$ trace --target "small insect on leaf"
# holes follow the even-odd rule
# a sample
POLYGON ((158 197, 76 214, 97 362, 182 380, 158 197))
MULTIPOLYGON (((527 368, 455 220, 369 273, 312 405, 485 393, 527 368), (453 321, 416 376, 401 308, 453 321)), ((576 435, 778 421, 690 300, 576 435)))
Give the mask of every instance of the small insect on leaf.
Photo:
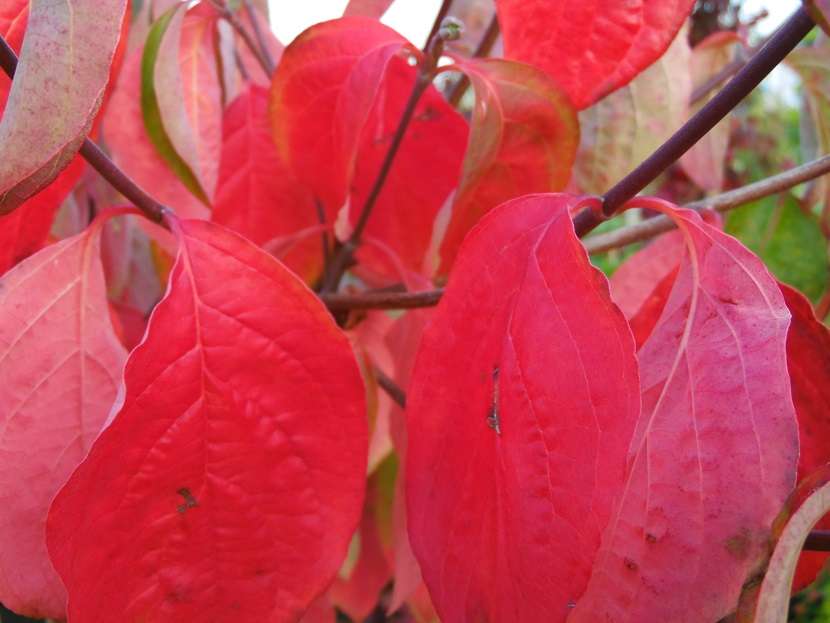
POLYGON ((489 427, 495 430, 498 435, 501 435, 500 425, 499 421, 498 412, 499 386, 499 368, 494 366, 494 371, 492 377, 491 377, 494 383, 494 393, 493 404, 488 413, 487 422, 489 427))

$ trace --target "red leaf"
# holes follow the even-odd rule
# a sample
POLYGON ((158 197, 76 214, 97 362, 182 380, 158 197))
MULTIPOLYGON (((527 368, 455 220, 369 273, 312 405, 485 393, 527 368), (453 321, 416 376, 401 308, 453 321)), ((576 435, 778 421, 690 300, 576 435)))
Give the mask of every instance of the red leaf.
MULTIPOLYGON (((792 387, 792 394, 799 425, 800 454, 798 464, 798 480, 800 481, 830 461, 830 415, 827 410, 830 403, 830 330, 817 319, 807 298, 795 289, 779 283, 784 298, 793 317, 787 340, 787 358, 792 387)), ((797 568, 794 583, 794 590, 800 590, 813 582, 828 557, 828 553, 814 552, 803 552, 797 568)), ((817 529, 830 530, 830 517, 819 522, 817 529)))
POLYGON ((554 81, 536 68, 498 59, 476 59, 459 62, 456 68, 462 70, 470 79, 476 94, 471 133, 461 182, 454 202, 452 216, 441 246, 441 273, 446 275, 466 234, 484 214, 505 201, 525 194, 563 190, 569 179, 579 143, 579 124, 576 111, 554 81))
POLYGON ((0 274, 43 247, 47 239, 57 211, 83 173, 85 161, 77 156, 74 161, 46 188, 26 201, 14 211, 0 218, 0 274))
POLYGON ((5 155, 4 167, 0 167, 0 215, 9 213, 38 191, 48 186, 71 161, 89 131, 109 77, 110 68, 119 38, 126 0, 101 3, 96 0, 78 0, 74 2, 32 3, 18 66, 0 125, 0 152, 5 155), (54 105, 56 98, 60 98, 60 105, 54 105))
POLYGON ((26 616, 65 619, 66 593, 48 558, 44 536, 47 513, 52 498, 88 450, 104 423, 116 394, 126 353, 113 332, 106 300, 106 288, 98 253, 102 218, 78 236, 56 243, 9 271, 0 282, 0 375, 3 379, 3 399, 0 403, 0 458, 0 504, 4 510, 0 528, 0 600, 11 609, 26 616))
MULTIPOLYGON (((212 220, 242 234, 257 244, 262 245, 274 239, 292 234, 319 223, 313 196, 299 182, 277 153, 271 134, 267 114, 268 90, 252 83, 225 111, 223 122, 222 158, 212 220)), ((314 236, 285 258, 286 265, 305 280, 311 280, 320 271, 322 252, 319 236, 314 236)))
MULTIPOLYGON (((381 591, 390 580, 391 574, 382 550, 379 534, 377 503, 371 490, 367 494, 360 525, 355 537, 357 548, 357 562, 348 572, 347 577, 337 577, 329 591, 332 603, 336 605, 354 621, 363 621, 376 608, 381 591)), ((375 481, 369 481, 371 486, 375 481)))
POLYGON ((629 476, 606 531, 586 593, 577 604, 569 623, 588 621, 672 621, 711 623, 733 610, 747 572, 770 533, 770 527, 794 483, 798 441, 785 358, 785 344, 789 315, 778 287, 760 260, 735 240, 703 222, 695 212, 673 209, 660 200, 637 198, 637 205, 666 212, 682 231, 688 247, 661 319, 638 354, 643 392, 643 412, 632 443, 629 476))
MULTIPOLYGON (((29 13, 29 0, 5 0, 0 6, 0 33, 14 52, 19 55, 24 36, 29 13)), ((5 109, 12 83, 11 79, 4 72, 0 72, 0 117, 5 109)))
MULTIPOLYGON (((427 256, 437 215, 458 184, 468 137, 467 121, 450 106, 439 92, 430 85, 421 97, 365 229, 365 237, 381 241, 394 250, 404 267, 415 272, 431 274, 432 259, 427 256)), ((400 58, 391 58, 378 90, 371 112, 362 131, 356 167, 350 188, 348 215, 352 225, 356 224, 368 196, 374 185, 414 83, 416 70, 400 58)), ((396 270, 381 253, 370 247, 363 247, 359 256, 360 262, 383 274, 395 276, 396 270)))
POLYGON ((274 138, 280 153, 299 178, 323 203, 329 210, 338 210, 345 204, 354 170, 361 130, 370 112, 377 88, 389 60, 408 43, 400 34, 370 18, 348 17, 318 24, 303 32, 287 47, 272 82, 270 102, 270 114, 274 138))
POLYGON ((583 109, 628 82, 663 54, 692 10, 694 0, 610 0, 603 3, 568 0, 553 2, 546 0, 499 0, 497 7, 504 40, 505 57, 534 65, 552 75, 570 97, 578 109, 583 109))
POLYGON ((334 578, 359 517, 365 480, 367 437, 362 383, 348 341, 313 294, 278 262, 246 241, 212 223, 169 219, 181 246, 167 294, 152 315, 147 336, 126 362, 124 405, 53 502, 46 532, 51 557, 69 591, 69 618, 81 621, 294 621, 334 578))
POLYGON ((442 622, 471 621, 564 621, 574 601, 582 594, 615 498, 624 481, 629 444, 639 410, 639 387, 633 341, 622 313, 610 300, 606 278, 590 265, 586 251, 574 234, 570 211, 595 201, 590 198, 560 194, 534 196, 506 203, 487 215, 466 238, 435 316, 423 336, 408 396, 407 504, 410 540, 442 622))

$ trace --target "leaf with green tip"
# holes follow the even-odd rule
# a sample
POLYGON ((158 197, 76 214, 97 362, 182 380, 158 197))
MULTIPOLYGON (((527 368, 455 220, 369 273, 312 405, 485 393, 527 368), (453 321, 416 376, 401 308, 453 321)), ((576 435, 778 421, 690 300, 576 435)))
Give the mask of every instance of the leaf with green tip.
POLYGON ((210 28, 215 25, 216 16, 202 17, 188 10, 185 4, 178 4, 163 14, 149 30, 141 61, 141 109, 147 133, 158 153, 189 191, 206 205, 210 205, 215 187, 218 169, 221 128, 221 93, 214 59, 209 56, 205 59, 201 58, 199 33, 207 32, 207 37, 203 39, 209 55, 213 54, 210 28), (204 102, 213 102, 213 115, 204 109, 204 102), (185 19, 189 21, 190 36, 184 39, 185 19), (193 27, 193 21, 202 19, 208 23, 193 27), (189 48, 182 53, 183 41, 189 43, 189 48), (212 67, 213 80, 205 80, 212 67), (206 70, 200 72, 200 65, 207 65, 206 70))

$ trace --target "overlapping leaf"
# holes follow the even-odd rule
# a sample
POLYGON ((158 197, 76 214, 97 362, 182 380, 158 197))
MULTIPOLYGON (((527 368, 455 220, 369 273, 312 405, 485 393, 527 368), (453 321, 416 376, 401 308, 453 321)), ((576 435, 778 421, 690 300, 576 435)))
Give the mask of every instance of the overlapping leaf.
POLYGON ((746 587, 742 593, 736 619, 737 623, 777 623, 787 620, 790 602, 790 592, 793 576, 800 552, 812 526, 830 511, 830 465, 825 465, 811 474, 800 484, 787 501, 785 508, 776 519, 769 548, 748 577, 746 587))
POLYGON ((376 90, 390 58, 400 51, 407 42, 401 35, 371 18, 347 17, 313 26, 298 36, 287 48, 272 81, 270 111, 273 135, 280 153, 299 178, 323 203, 329 210, 339 210, 347 201, 350 181, 354 171, 361 131, 371 109, 376 90))
POLYGON ((669 209, 661 202, 640 200, 638 204, 668 212, 683 233, 688 247, 661 318, 638 354, 643 395, 643 411, 632 443, 629 476, 604 535, 587 591, 577 604, 569 621, 675 621, 709 623, 732 611, 748 570, 770 533, 770 526, 795 481, 798 435, 786 364, 786 336, 790 316, 777 285, 759 259, 732 238, 705 224, 694 212, 669 209))
MULTIPOLYGON (((721 121, 687 152, 681 158, 680 163, 691 179, 704 191, 721 191, 724 183, 725 163, 730 134, 730 121, 728 118, 721 121)), ((734 59, 741 39, 733 32, 718 32, 706 38, 693 49, 691 59, 691 69, 694 88, 698 89, 734 59)), ((714 88, 703 98, 693 104, 691 113, 697 113, 717 92, 719 88, 714 88)))
MULTIPOLYGON (((274 239, 290 235, 317 224, 318 218, 313 196, 299 182, 277 153, 271 134, 267 114, 268 90, 252 83, 225 111, 223 119, 222 155, 212 220, 242 234, 257 244, 262 245, 274 239)), ((296 274, 307 280, 316 277, 321 265, 322 253, 319 236, 312 236, 284 260, 296 274)))
MULTIPOLYGON (((830 461, 830 418, 827 413, 830 402, 830 330, 817 319, 809 302, 804 295, 788 286, 779 284, 788 307, 793 316, 787 339, 788 368, 792 386, 792 394, 798 420, 800 448, 798 467, 798 480, 802 480, 830 461)), ((795 590, 799 590, 811 584, 829 556, 824 552, 804 552, 799 561, 794 580, 795 590)), ((821 522, 817 529, 830 529, 830 517, 821 522)))
MULTIPOLYGON (((436 89, 430 86, 422 95, 373 210, 365 230, 365 236, 382 242, 392 249, 403 266, 408 270, 421 272, 424 264, 433 265, 427 253, 433 234, 436 217, 458 184, 460 178, 469 128, 464 118, 453 109, 436 89)), ((351 184, 347 211, 349 222, 355 224, 374 185, 415 80, 415 69, 400 58, 391 58, 372 108, 361 134, 356 167, 351 184)), ((384 255, 371 247, 361 249, 360 261, 378 272, 399 277, 384 255)))
POLYGON ((676 131, 689 116, 689 103, 692 87, 689 71, 690 55, 686 29, 682 28, 666 52, 654 63, 626 85, 594 105, 580 112, 579 119, 581 138, 574 171, 575 180, 581 192, 600 194, 605 192, 643 161, 676 131))
POLYGON ((167 295, 155 309, 144 342, 132 352, 125 368, 123 405, 53 503, 47 527, 48 551, 69 592, 69 618, 80 621, 294 621, 331 581, 343 559, 360 514, 365 480, 367 438, 362 384, 349 343, 313 294, 284 267, 248 242, 212 223, 169 219, 181 246, 167 295))
POLYGON ((7 214, 37 192, 50 184, 71 161, 89 131, 109 77, 110 68, 119 39, 126 0, 118 0, 102 4, 94 0, 64 1, 54 3, 33 3, 28 19, 27 31, 15 77, 0 125, 0 152, 6 155, 5 165, 0 168, 0 214, 7 214))
POLYGON ((84 233, 48 247, 8 272, 0 282, 0 374, 3 379, 3 399, 0 403, 0 503, 4 513, 0 528, 0 601, 13 610, 31 617, 65 618, 66 592, 48 558, 44 536, 47 513, 53 497, 86 453, 99 432, 115 398, 126 353, 114 333, 109 318, 103 272, 99 256, 101 218, 84 233))
POLYGON ((211 204, 216 184, 221 146, 221 89, 216 62, 216 12, 207 5, 200 5, 186 12, 186 6, 179 4, 168 11, 154 24, 148 35, 141 60, 141 108, 148 135, 161 156, 188 189, 204 203, 211 204))
POLYGON ((462 178, 454 201, 452 215, 441 246, 441 273, 447 273, 466 234, 484 214, 505 201, 525 194, 563 190, 568 182, 579 142, 579 124, 575 110, 553 80, 534 67, 497 59, 474 59, 460 62, 455 66, 469 77, 476 93, 471 132, 462 178))
POLYGON ((830 0, 803 0, 804 5, 806 6, 814 20, 824 29, 826 33, 830 34, 830 0))
POLYGON ((552 75, 579 109, 583 109, 628 82, 663 54, 692 10, 694 0, 613 0, 601 3, 570 0, 551 2, 544 0, 499 0, 497 7, 504 40, 505 57, 534 65, 552 75))
POLYGON ((610 300, 606 278, 590 265, 584 248, 574 234, 570 210, 592 201, 587 198, 561 194, 532 196, 504 204, 484 218, 465 240, 435 317, 424 334, 408 396, 407 501, 410 539, 439 615, 444 623, 475 621, 564 621, 575 601, 584 591, 605 524, 624 480, 629 444, 639 409, 639 386, 633 340, 621 312, 610 300))
POLYGON ((141 64, 143 48, 138 48, 126 58, 109 106, 105 114, 103 123, 107 144, 115 163, 141 187, 152 190, 153 197, 170 206, 181 216, 205 218, 209 214, 206 206, 188 190, 161 157, 148 136, 143 120, 141 109, 141 64))

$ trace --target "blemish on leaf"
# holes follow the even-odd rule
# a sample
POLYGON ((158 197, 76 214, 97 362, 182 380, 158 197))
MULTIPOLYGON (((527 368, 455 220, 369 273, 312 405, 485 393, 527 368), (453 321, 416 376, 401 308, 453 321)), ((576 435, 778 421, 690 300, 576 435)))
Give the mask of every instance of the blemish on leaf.
POLYGON ((744 560, 749 556, 752 545, 751 532, 748 528, 745 527, 741 529, 740 533, 731 537, 723 543, 732 555, 739 560, 744 560))
POLYGON ((733 298, 729 297, 717 296, 719 297, 717 297, 720 302, 732 305, 738 305, 738 304, 733 298))
POLYGON ((183 515, 188 508, 193 507, 199 506, 197 501, 190 492, 189 488, 181 488, 176 492, 180 495, 184 497, 185 503, 177 507, 178 512, 183 515))
POLYGON ((625 566, 628 570, 635 571, 637 571, 638 567, 638 565, 630 559, 628 558, 624 558, 624 562, 625 566))
POLYGON ((654 543, 658 540, 655 536, 650 533, 646 533, 645 538, 645 540, 649 543, 654 543))
POLYGON ((492 377, 494 384, 494 393, 493 404, 488 413, 487 422, 489 427, 494 430, 499 435, 501 435, 498 411, 499 389, 499 368, 494 366, 494 371, 492 377))

